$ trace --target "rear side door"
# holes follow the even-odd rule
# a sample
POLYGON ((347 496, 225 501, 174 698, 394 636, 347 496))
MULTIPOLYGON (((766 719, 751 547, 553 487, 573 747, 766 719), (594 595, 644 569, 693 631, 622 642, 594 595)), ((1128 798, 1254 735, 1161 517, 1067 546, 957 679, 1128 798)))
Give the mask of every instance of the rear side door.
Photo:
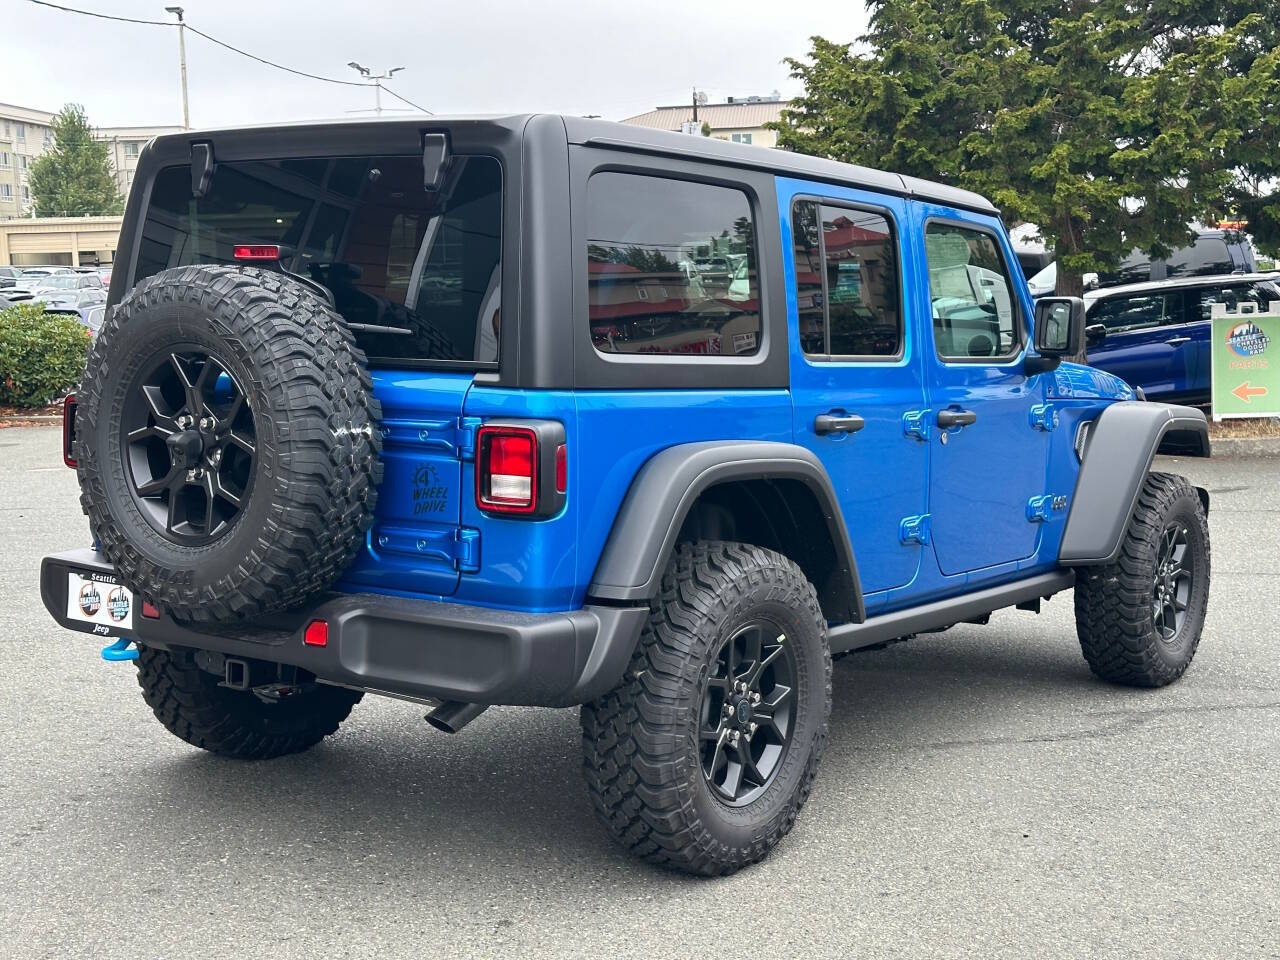
POLYGON ((1197 362, 1194 341, 1197 332, 1187 323, 1186 290, 1173 289, 1129 294, 1097 300, 1089 312, 1088 324, 1103 324, 1107 332, 1103 339, 1088 346, 1088 359, 1090 363, 1113 374, 1153 395, 1172 395, 1195 391, 1197 362))
POLYGON ((1052 411, 1045 402, 1045 374, 1028 377, 1022 366, 1028 340, 1030 303, 1016 277, 1010 248, 995 218, 927 207, 923 238, 927 301, 933 338, 927 365, 927 397, 934 434, 929 489, 931 540, 941 573, 947 577, 1030 558, 1038 543, 1039 525, 1034 507, 1046 494, 1068 492, 1046 490, 1052 411))
POLYGON ((926 510, 928 450, 920 353, 905 318, 912 314, 915 292, 903 284, 902 224, 906 211, 904 201, 859 191, 828 188, 820 194, 808 193, 805 184, 778 181, 787 277, 791 386, 795 439, 820 458, 832 480, 851 538, 861 582, 870 609, 875 609, 878 593, 907 585, 916 577, 925 547, 918 533, 926 510))

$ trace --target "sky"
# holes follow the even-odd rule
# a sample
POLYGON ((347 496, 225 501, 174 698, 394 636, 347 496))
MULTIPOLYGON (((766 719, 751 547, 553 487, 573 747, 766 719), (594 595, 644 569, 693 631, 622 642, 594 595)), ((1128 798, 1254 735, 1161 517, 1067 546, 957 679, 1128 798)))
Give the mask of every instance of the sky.
MULTIPOLYGON (((391 87, 435 113, 559 112, 622 119, 662 105, 687 102, 695 85, 717 103, 729 96, 800 92, 782 59, 806 54, 812 34, 849 42, 865 31, 866 13, 860 0, 812 0, 797 7, 775 0, 531 2, 476 0, 447 4, 432 0, 336 2, 321 0, 181 0, 187 22, 222 41, 299 70, 340 79, 360 79, 346 64, 352 59, 377 70, 403 65, 391 87)), ((0 101, 53 112, 69 101, 81 103, 96 126, 182 124, 177 39, 173 28, 112 22, 37 6, 27 0, 0 0, 0 61, 3 65, 0 101)), ((238 56, 188 32, 186 41, 191 124, 195 128, 354 116, 373 107, 374 90, 340 86, 294 76, 238 56)), ((140 19, 171 19, 164 0, 55 0, 62 5, 140 19)), ((405 106, 384 95, 383 107, 405 106)))

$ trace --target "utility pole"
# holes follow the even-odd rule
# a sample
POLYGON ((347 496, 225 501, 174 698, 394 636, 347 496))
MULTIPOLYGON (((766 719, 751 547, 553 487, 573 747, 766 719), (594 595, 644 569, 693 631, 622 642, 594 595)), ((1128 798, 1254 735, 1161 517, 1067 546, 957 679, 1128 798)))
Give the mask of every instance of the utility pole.
POLYGON ((177 6, 167 6, 165 11, 177 17, 179 32, 180 67, 184 130, 190 130, 188 95, 187 70, 185 51, 185 37, 184 8, 177 6))
POLYGON ((698 120, 698 112, 699 100, 698 91, 695 85, 692 91, 692 120, 696 123, 698 120))
POLYGON ((402 71, 404 67, 396 67, 391 69, 384 74, 373 74, 370 68, 365 67, 354 61, 350 61, 347 65, 362 75, 366 80, 370 80, 375 88, 375 113, 379 118, 382 114, 381 97, 381 81, 390 78, 398 72, 402 71))

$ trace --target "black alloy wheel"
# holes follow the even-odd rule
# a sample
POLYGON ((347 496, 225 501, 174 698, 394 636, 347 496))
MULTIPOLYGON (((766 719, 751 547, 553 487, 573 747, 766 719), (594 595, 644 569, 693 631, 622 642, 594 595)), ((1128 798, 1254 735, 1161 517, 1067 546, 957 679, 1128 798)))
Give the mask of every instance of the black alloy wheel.
POLYGON ((1185 523, 1175 521, 1164 528, 1158 542, 1153 590, 1153 622, 1161 640, 1167 643, 1175 643, 1185 625, 1194 585, 1192 567, 1187 561, 1188 529, 1185 523))
POLYGON ((257 436, 249 398, 223 359, 195 344, 181 344, 145 364, 127 394, 121 416, 122 447, 126 476, 143 514, 156 530, 174 543, 197 547, 213 542, 229 531, 240 515, 251 493, 257 457, 257 436))
POLYGON ((760 619, 745 624, 719 649, 704 687, 699 727, 703 775, 715 798, 734 807, 752 803, 769 785, 782 764, 791 740, 797 665, 784 631, 778 625, 760 619))

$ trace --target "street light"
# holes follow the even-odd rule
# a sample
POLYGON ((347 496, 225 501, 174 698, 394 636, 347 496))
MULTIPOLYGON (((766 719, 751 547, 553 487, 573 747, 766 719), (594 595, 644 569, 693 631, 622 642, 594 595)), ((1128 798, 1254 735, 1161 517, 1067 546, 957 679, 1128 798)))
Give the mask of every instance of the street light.
POLYGON ((382 113, 381 99, 380 95, 382 87, 381 81, 390 78, 405 68, 401 66, 392 68, 385 73, 376 75, 368 68, 354 61, 350 61, 347 65, 358 72, 366 79, 372 81, 375 88, 375 114, 380 117, 382 113))
POLYGON ((165 11, 176 16, 178 22, 179 32, 180 65, 184 128, 190 130, 188 98, 187 71, 185 52, 185 36, 184 9, 180 6, 166 6, 165 11))

